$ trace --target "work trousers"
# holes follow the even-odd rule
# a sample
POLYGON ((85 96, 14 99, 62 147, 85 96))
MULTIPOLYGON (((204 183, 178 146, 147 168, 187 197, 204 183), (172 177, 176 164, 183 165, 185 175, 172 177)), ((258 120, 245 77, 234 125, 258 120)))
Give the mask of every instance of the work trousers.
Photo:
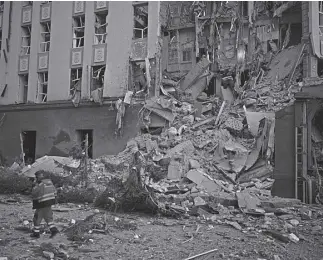
POLYGON ((39 233, 40 231, 40 225, 43 219, 44 219, 47 224, 51 230, 54 228, 55 228, 55 226, 53 222, 53 212, 51 206, 47 206, 49 207, 39 208, 41 209, 36 209, 33 220, 34 227, 34 231, 35 233, 39 233))

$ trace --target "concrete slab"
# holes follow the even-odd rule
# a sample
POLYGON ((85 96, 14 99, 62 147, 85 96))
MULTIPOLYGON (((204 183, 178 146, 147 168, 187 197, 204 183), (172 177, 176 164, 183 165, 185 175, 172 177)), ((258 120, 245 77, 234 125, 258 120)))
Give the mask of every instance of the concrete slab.
POLYGON ((190 170, 187 174, 187 178, 198 185, 203 187, 209 192, 213 192, 220 191, 220 187, 212 180, 208 179, 201 170, 190 170))
POLYGON ((252 211, 257 209, 260 205, 260 201, 257 197, 253 196, 249 193, 245 191, 241 192, 236 192, 236 196, 238 201, 239 208, 244 211, 252 211))

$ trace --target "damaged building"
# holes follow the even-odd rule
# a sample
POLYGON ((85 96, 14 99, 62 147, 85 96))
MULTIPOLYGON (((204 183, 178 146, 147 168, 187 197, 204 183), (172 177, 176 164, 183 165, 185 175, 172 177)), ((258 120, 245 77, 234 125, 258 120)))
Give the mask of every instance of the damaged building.
MULTIPOLYGON (((238 144, 224 146, 219 155, 212 155, 218 167, 235 180, 243 181, 247 175, 255 178, 274 177, 275 181, 272 191, 274 195, 297 198, 309 203, 320 200, 322 196, 321 181, 322 146, 320 124, 321 107, 320 94, 322 71, 321 22, 323 6, 321 2, 237 2, 233 1, 223 2, 175 2, 161 2, 162 50, 160 96, 146 101, 143 117, 143 121, 148 128, 155 131, 159 127, 171 126, 174 120, 173 113, 182 102, 187 102, 193 106, 195 111, 194 118, 205 117, 208 112, 218 115, 215 125, 220 125, 221 116, 228 119, 220 128, 226 128, 237 139, 242 137, 237 133, 246 127, 256 140, 251 152, 246 152, 246 143, 251 141, 245 133, 238 144), (175 108, 169 103, 169 96, 176 98, 175 108), (218 102, 219 98, 225 101, 221 107, 218 102), (225 156, 220 154, 227 149, 225 156)), ((212 118, 202 122, 209 124, 212 118)), ((177 134, 183 130, 184 124, 177 134)), ((200 127, 204 123, 197 123, 200 127)))
POLYGON ((322 24, 323 6, 321 2, 218 1, 168 2, 107 2, 103 1, 87 2, 76 1, 72 2, 5 2, 0 10, 0 152, 9 162, 20 156, 28 163, 43 155, 67 155, 74 143, 82 143, 86 137, 90 142, 90 155, 96 157, 106 154, 115 154, 123 149, 127 141, 140 132, 163 135, 169 126, 177 140, 183 131, 197 131, 201 136, 195 147, 205 149, 216 165, 217 171, 227 173, 229 180, 241 182, 245 179, 275 177, 272 193, 283 197, 294 197, 310 202, 320 198, 321 167, 323 167, 323 128, 320 122, 323 77, 322 24), (175 120, 183 116, 181 125, 175 120), (211 129, 220 132, 210 134, 211 129), (217 144, 211 140, 215 135, 217 144))
MULTIPOLYGON (((125 102, 124 98, 127 91, 136 87, 138 91, 148 87, 138 79, 133 80, 129 78, 130 73, 145 73, 146 65, 153 62, 157 49, 159 2, 118 2, 96 1, 92 2, 78 1, 59 2, 53 1, 23 1, 13 2, 1 2, 0 9, 0 148, 1 161, 5 161, 9 164, 23 159, 27 164, 44 155, 67 156, 72 147, 83 143, 86 136, 89 142, 89 156, 95 158, 104 154, 114 154, 123 150, 128 140, 136 135, 139 128, 137 122, 140 105, 125 102), (137 69, 136 64, 144 64, 137 69)), ((152 86, 155 75, 151 75, 151 81, 147 84, 152 86)))

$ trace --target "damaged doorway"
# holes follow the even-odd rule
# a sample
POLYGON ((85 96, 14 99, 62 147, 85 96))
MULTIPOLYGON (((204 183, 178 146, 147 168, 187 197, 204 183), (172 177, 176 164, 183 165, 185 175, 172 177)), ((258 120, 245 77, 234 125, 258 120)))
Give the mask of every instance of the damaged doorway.
POLYGON ((24 131, 21 133, 22 139, 22 143, 24 156, 24 160, 26 165, 29 165, 35 162, 36 153, 36 131, 24 131))
POLYGON ((92 159, 93 157, 93 130, 91 129, 84 129, 80 130, 76 130, 77 135, 77 139, 78 143, 81 147, 82 151, 85 151, 86 140, 86 136, 88 136, 88 157, 92 159))

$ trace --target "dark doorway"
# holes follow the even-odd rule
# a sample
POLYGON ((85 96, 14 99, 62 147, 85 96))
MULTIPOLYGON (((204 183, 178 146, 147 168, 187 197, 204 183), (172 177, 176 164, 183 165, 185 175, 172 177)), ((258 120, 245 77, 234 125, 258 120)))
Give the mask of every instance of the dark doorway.
POLYGON ((36 131, 23 131, 22 134, 23 150, 24 154, 24 158, 25 164, 31 164, 35 162, 36 150, 36 131))
POLYGON ((88 135, 88 154, 89 158, 93 158, 93 130, 91 129, 87 129, 83 130, 76 130, 77 134, 78 141, 81 146, 82 150, 85 151, 86 136, 88 135))

